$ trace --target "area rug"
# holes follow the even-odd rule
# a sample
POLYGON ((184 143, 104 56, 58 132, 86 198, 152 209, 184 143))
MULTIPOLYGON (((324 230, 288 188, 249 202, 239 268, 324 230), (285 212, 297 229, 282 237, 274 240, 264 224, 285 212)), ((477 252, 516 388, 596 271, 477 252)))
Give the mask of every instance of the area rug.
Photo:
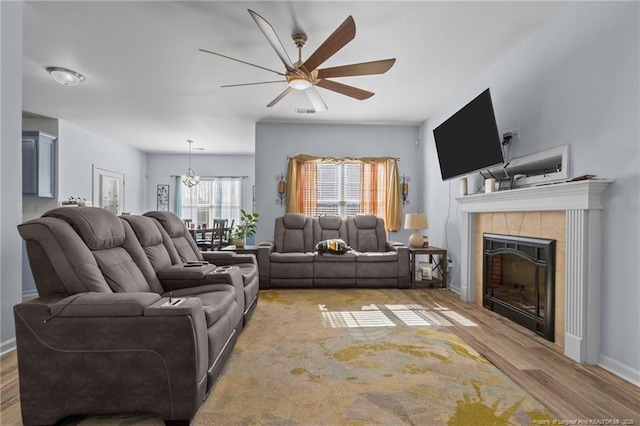
MULTIPOLYGON (((302 290, 261 291, 257 310, 241 334, 229 362, 194 420, 195 425, 523 425, 553 419, 545 408, 450 331, 454 322, 469 327, 477 326, 470 320, 439 305, 422 306, 414 303, 406 293, 396 290, 345 289, 337 290, 306 289, 302 290)), ((81 425, 106 424, 161 424, 157 418, 138 418, 93 417, 82 420, 81 425)))

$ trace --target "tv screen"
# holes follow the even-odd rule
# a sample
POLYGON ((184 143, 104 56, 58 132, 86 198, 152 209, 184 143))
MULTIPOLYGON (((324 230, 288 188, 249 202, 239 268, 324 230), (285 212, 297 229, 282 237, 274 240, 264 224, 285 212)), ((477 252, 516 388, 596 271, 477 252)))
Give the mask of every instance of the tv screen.
POLYGON ((499 133, 497 128, 490 91, 486 90, 433 130, 440 167, 442 179, 447 180, 492 167, 504 161, 499 133))

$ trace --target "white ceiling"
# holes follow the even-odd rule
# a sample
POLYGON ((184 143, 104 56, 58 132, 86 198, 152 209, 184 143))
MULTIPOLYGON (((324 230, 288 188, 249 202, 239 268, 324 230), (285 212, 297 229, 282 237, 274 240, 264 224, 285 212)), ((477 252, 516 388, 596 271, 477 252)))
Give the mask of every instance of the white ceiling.
POLYGON ((515 2, 355 1, 273 1, 253 2, 231 1, 112 1, 24 1, 24 52, 23 111, 30 113, 57 118, 147 152, 185 153, 188 138, 205 153, 253 153, 256 121, 343 123, 419 124, 547 21, 564 3, 558 2, 520 1, 515 2), (342 78, 338 81, 377 93, 371 99, 360 101, 318 88, 329 110, 312 114, 297 114, 294 108, 312 108, 304 93, 292 93, 271 109, 265 106, 286 88, 285 83, 229 88, 219 85, 273 80, 279 76, 263 70, 198 51, 200 47, 283 72, 282 63, 246 10, 251 8, 271 23, 293 61, 298 57, 290 35, 301 30, 310 37, 302 58, 306 58, 351 14, 357 27, 356 38, 321 66, 326 67, 396 57, 396 64, 384 75, 342 78), (79 87, 69 88, 56 84, 44 69, 48 66, 62 66, 84 74, 86 79, 79 87))

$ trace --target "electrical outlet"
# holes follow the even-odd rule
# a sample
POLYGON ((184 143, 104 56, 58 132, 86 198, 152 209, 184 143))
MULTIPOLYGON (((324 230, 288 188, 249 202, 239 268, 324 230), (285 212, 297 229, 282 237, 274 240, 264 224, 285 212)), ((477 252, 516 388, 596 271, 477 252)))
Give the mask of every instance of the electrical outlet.
POLYGON ((447 256, 447 272, 450 272, 452 270, 453 266, 453 259, 449 256, 447 256))
POLYGON ((511 130, 504 133, 503 132, 502 139, 502 144, 505 145, 519 141, 520 137, 520 130, 519 128, 515 128, 511 130))
POLYGON ((512 137, 512 142, 516 142, 519 141, 520 137, 520 128, 516 128, 512 130, 511 129, 512 137))

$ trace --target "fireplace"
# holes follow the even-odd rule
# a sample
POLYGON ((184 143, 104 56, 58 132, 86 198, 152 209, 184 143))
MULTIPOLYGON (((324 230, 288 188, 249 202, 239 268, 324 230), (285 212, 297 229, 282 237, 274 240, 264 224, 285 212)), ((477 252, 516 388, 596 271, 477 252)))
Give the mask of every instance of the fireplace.
POLYGON ((600 355, 600 305, 602 284, 601 279, 601 221, 603 206, 603 194, 611 181, 594 179, 463 196, 456 199, 460 205, 461 240, 460 266, 461 270, 459 287, 454 279, 450 284, 450 289, 460 291, 461 299, 467 302, 477 302, 481 307, 483 300, 483 233, 531 236, 556 240, 554 313, 555 329, 554 343, 560 346, 567 357, 581 363, 598 364, 600 355))
POLYGON ((483 238, 483 306, 535 332, 550 341, 554 341, 555 257, 555 240, 547 239, 484 233, 483 238))

